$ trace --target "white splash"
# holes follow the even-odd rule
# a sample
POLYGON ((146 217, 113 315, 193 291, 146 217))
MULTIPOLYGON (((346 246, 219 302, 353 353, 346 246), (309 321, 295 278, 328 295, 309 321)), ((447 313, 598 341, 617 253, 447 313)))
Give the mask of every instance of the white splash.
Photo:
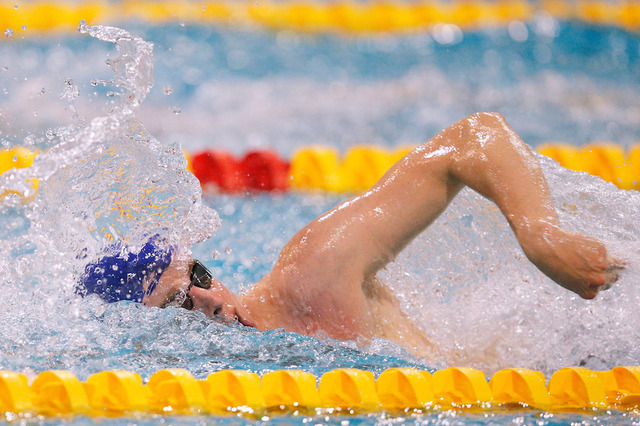
MULTIPOLYGON (((15 221, 17 230, 8 238, 0 240, 0 270, 2 274, 2 289, 0 323, 7 324, 2 345, 6 349, 7 342, 27 342, 35 329, 42 333, 36 340, 43 344, 44 335, 65 335, 67 341, 74 337, 65 334, 67 329, 78 330, 77 340, 71 345, 81 345, 85 337, 75 321, 86 321, 92 309, 104 309, 90 304, 80 306, 72 296, 79 271, 106 246, 117 240, 123 241, 134 250, 155 234, 164 235, 168 244, 187 247, 212 235, 220 227, 217 213, 202 204, 200 183, 186 168, 186 160, 179 146, 163 144, 149 134, 136 118, 136 112, 153 85, 153 45, 121 29, 103 26, 91 27, 82 22, 79 30, 101 40, 115 43, 119 56, 107 62, 114 72, 114 79, 100 83, 115 86, 113 109, 106 115, 97 117, 85 125, 79 117, 73 125, 52 129, 47 135, 51 147, 38 155, 31 167, 8 172, 0 176, 0 187, 13 190, 26 197, 34 193, 26 179, 38 178, 40 183, 35 201, 27 205, 21 204, 20 197, 6 198, 1 207, 3 216, 15 221)), ((71 80, 66 80, 63 97, 72 104, 79 95, 78 90, 71 80)))

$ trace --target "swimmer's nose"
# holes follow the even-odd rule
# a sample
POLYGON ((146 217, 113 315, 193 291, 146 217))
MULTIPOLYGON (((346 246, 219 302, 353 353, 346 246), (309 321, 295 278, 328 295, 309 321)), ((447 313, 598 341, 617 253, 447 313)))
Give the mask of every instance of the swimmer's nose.
POLYGON ((190 295, 193 301, 194 307, 193 309, 202 312, 210 318, 226 323, 230 323, 235 321, 237 317, 236 310, 234 306, 225 302, 225 300, 218 296, 213 292, 206 289, 192 288, 190 295))
POLYGON ((231 323, 237 320, 236 308, 231 305, 227 304, 222 304, 217 306, 216 306, 213 312, 205 312, 209 317, 215 320, 226 324, 231 323))

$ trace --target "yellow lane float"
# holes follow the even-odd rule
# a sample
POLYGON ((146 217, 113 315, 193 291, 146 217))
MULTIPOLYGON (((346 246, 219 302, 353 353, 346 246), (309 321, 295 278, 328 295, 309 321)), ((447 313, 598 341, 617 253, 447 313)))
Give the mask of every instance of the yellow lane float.
POLYGON ((77 415, 108 417, 132 417, 166 415, 210 415, 268 413, 282 413, 291 410, 340 410, 344 413, 415 410, 432 411, 455 409, 477 411, 487 409, 504 411, 524 409, 553 412, 607 410, 637 410, 640 405, 640 366, 619 367, 600 372, 580 367, 568 367, 555 372, 546 385, 543 373, 526 369, 510 368, 498 371, 488 383, 483 372, 472 368, 449 368, 431 373, 411 368, 388 368, 376 378, 371 372, 350 368, 336 369, 323 374, 319 380, 312 374, 299 370, 279 370, 266 373, 261 377, 254 373, 240 370, 224 370, 213 373, 201 380, 194 378, 189 371, 182 369, 165 369, 154 373, 145 385, 138 374, 123 370, 97 372, 81 383, 72 372, 56 370, 41 372, 30 385, 25 374, 0 370, 0 412, 21 415, 39 415, 50 417, 77 415))
MULTIPOLYGON (((428 30, 438 24, 451 24, 463 29, 509 24, 514 21, 529 21, 541 12, 560 19, 580 20, 593 25, 613 25, 629 30, 638 30, 640 26, 640 1, 613 2, 598 0, 571 1, 567 0, 543 0, 536 2, 521 0, 468 0, 440 1, 422 0, 411 2, 396 0, 381 0, 361 2, 353 0, 313 1, 309 0, 265 1, 229 1, 217 0, 200 2, 177 0, 136 0, 104 1, 87 0, 83 1, 58 1, 0 2, 0 28, 14 29, 15 35, 32 36, 50 32, 72 32, 83 18, 89 25, 98 24, 118 25, 130 20, 159 24, 172 22, 230 26, 234 27, 259 26, 275 30, 285 29, 309 33, 331 32, 349 34, 388 33, 404 33, 428 30)), ((2 37, 3 40, 17 40, 23 37, 2 37)))
MULTIPOLYGON (((216 187, 218 191, 240 192, 245 191, 284 191, 288 190, 351 193, 363 191, 370 187, 397 161, 410 151, 411 147, 385 148, 373 145, 358 145, 349 148, 343 156, 334 148, 323 146, 309 146, 298 149, 289 161, 280 157, 271 150, 253 151, 249 155, 254 162, 241 161, 226 152, 207 151, 191 155, 185 152, 188 166, 205 188, 216 187)), ((613 143, 593 143, 580 147, 559 143, 539 145, 538 152, 553 159, 566 168, 591 174, 613 183, 622 189, 640 190, 640 143, 626 149, 613 143)), ((37 154, 20 146, 0 151, 0 174, 18 168, 29 167, 37 154)), ((36 194, 38 180, 33 178, 27 195, 0 188, 0 198, 15 194, 30 202, 36 194)))

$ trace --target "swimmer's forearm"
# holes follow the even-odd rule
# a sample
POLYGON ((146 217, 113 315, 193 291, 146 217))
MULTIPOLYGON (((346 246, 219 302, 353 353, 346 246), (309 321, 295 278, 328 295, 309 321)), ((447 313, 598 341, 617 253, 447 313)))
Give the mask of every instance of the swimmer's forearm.
POLYGON ((560 285, 587 299, 595 297, 600 290, 606 288, 618 278, 617 271, 623 267, 608 256, 605 246, 599 241, 584 235, 565 231, 558 224, 557 213, 552 203, 547 184, 537 159, 526 145, 498 114, 475 114, 439 134, 436 138, 443 138, 443 146, 450 144, 455 147, 455 152, 451 157, 448 168, 449 175, 491 199, 497 204, 507 219, 527 256, 541 271, 560 285))

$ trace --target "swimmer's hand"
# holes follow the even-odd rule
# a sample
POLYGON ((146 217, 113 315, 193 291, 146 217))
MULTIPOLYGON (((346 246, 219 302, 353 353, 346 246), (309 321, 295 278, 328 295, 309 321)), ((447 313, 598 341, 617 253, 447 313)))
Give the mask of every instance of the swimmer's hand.
POLYGON ((594 299, 599 291, 609 289, 618 279, 620 270, 624 269, 624 264, 608 256, 607 251, 603 243, 596 239, 579 233, 566 231, 555 225, 546 224, 532 232, 528 232, 526 237, 518 238, 528 258, 544 273, 558 284, 585 299, 594 299))

